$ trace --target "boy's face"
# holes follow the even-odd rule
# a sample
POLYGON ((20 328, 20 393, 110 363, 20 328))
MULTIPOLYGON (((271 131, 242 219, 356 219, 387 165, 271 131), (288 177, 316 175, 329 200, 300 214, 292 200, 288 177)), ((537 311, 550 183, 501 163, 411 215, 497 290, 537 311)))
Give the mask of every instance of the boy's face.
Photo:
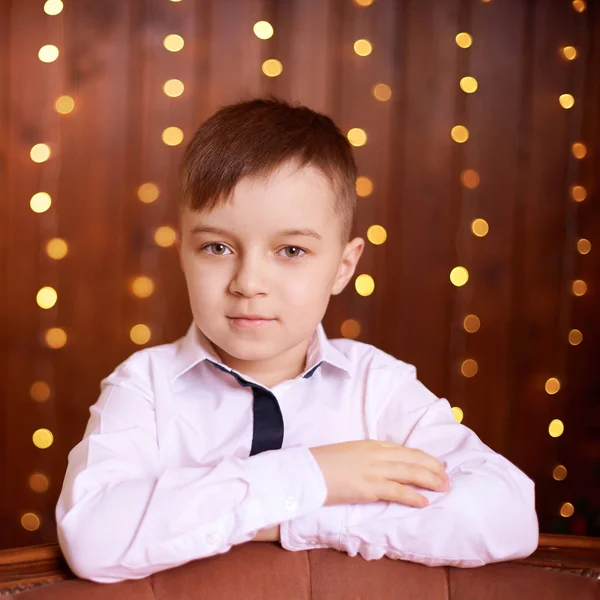
POLYGON ((299 169, 287 163, 273 174, 269 180, 245 178, 239 182, 230 201, 209 212, 200 212, 184 209, 181 218, 180 258, 186 280, 195 323, 214 346, 225 364, 253 375, 263 367, 284 370, 288 366, 302 372, 309 338, 324 315, 331 295, 340 293, 351 278, 364 247, 364 240, 358 238, 343 244, 341 218, 333 211, 333 192, 329 183, 318 170, 310 166, 299 169), (236 320, 242 315, 259 315, 266 318, 265 322, 236 320))

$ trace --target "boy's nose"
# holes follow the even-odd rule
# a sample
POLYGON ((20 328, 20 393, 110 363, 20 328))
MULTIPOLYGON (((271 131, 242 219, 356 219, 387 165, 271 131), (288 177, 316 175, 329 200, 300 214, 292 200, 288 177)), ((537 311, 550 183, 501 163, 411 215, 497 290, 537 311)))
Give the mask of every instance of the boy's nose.
POLYGON ((230 291, 234 294, 250 297, 266 293, 267 289, 266 282, 266 265, 259 259, 241 261, 239 266, 232 279, 230 285, 230 291))

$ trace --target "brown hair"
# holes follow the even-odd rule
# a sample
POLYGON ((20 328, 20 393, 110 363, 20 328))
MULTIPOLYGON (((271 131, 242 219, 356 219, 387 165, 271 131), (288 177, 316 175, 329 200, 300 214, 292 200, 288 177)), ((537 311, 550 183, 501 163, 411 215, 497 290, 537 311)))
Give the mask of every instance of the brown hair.
POLYGON ((331 184, 335 197, 334 211, 341 216, 345 242, 349 239, 353 223, 356 201, 356 166, 350 144, 331 118, 298 104, 293 105, 271 96, 224 106, 202 123, 185 150, 180 170, 181 204, 194 210, 210 210, 229 200, 237 183, 246 176, 267 177, 287 161, 296 161, 300 168, 309 165, 318 168, 331 184))

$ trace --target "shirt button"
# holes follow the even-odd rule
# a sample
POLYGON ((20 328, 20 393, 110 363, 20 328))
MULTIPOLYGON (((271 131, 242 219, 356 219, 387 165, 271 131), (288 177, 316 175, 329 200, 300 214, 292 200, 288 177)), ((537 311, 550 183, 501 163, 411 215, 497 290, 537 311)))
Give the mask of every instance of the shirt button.
POLYGON ((310 539, 309 542, 310 545, 317 545, 318 543, 319 542, 315 539, 310 539))
POLYGON ((285 501, 284 505, 286 509, 290 512, 293 512, 297 510, 298 506, 298 504, 294 497, 288 497, 285 501))
POLYGON ((209 533, 211 534, 207 534, 205 538, 207 543, 210 545, 214 545, 217 543, 218 539, 218 535, 214 533, 209 533))

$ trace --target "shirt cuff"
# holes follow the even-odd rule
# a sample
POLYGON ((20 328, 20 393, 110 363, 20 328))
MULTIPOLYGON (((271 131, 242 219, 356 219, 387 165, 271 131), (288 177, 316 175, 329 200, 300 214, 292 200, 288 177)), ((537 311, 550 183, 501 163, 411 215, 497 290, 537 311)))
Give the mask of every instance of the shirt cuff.
POLYGON ((342 541, 344 534, 346 522, 347 505, 335 505, 331 506, 325 506, 309 514, 294 518, 280 525, 280 541, 283 548, 290 551, 296 551, 321 548, 330 548, 343 551, 342 541))

